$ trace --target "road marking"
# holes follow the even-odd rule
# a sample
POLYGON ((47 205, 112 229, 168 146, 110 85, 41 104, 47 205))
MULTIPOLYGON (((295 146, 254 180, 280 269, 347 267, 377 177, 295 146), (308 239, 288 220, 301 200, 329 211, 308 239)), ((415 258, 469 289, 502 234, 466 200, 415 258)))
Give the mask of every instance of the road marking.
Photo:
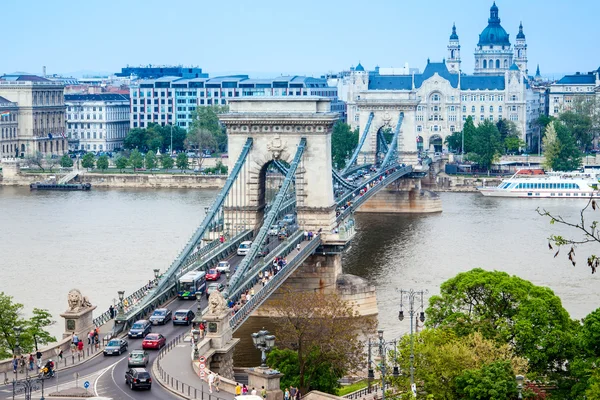
POLYGON ((100 379, 109 369, 114 368, 116 365, 120 360, 112 364, 102 370, 98 376, 94 381, 93 390, 95 395, 98 396, 99 396, 99 394, 97 390, 97 386, 98 382, 100 379))
POLYGON ((128 397, 133 400, 137 400, 135 398, 131 396, 127 393, 121 388, 121 385, 117 384, 117 383, 114 377, 114 371, 117 364, 125 359, 126 358, 123 358, 115 363, 114 365, 113 363, 111 374, 111 378, 114 384, 114 388, 115 387, 128 397))

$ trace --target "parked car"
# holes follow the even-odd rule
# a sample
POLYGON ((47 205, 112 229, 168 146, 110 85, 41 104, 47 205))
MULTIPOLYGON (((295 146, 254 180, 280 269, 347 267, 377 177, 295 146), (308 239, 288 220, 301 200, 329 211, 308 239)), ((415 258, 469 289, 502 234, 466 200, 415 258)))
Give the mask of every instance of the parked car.
POLYGON ((142 348, 145 349, 159 349, 163 347, 166 343, 166 339, 162 334, 158 333, 151 333, 146 336, 142 342, 142 348))
POLYGON ((149 319, 150 321, 153 325, 164 324, 172 319, 172 311, 167 308, 159 308, 154 311, 152 315, 149 319))
POLYGON ((205 277, 206 281, 214 281, 218 280, 221 276, 221 272, 217 269, 215 268, 213 269, 209 269, 205 277))
POLYGON ((252 241, 243 241, 239 246, 237 250, 237 255, 242 256, 243 256, 247 255, 251 247, 252 243, 252 241))
POLYGON ((127 351, 128 346, 128 342, 126 340, 122 339, 111 339, 105 347, 103 352, 104 356, 113 355, 119 355, 126 351, 127 351))
POLYGON ((273 225, 272 224, 268 231, 268 235, 272 236, 276 236, 278 234, 280 226, 276 224, 273 225))
POLYGON ((129 368, 134 367, 145 367, 148 365, 149 361, 149 357, 148 353, 144 350, 136 349, 138 350, 134 350, 129 354, 128 361, 128 366, 129 368))
POLYGON ((206 293, 207 297, 209 297, 211 293, 212 293, 217 290, 221 292, 224 290, 225 286, 221 283, 213 282, 215 283, 210 283, 207 288, 206 293))
POLYGON ((231 268, 230 263, 227 261, 220 261, 216 268, 216 269, 222 273, 229 273, 231 268))
POLYGON ((147 334, 151 332, 151 323, 147 320, 139 320, 135 322, 131 328, 128 333, 128 337, 130 338, 134 338, 138 337, 142 338, 146 336, 147 334))
POLYGON ((173 316, 173 325, 190 325, 195 316, 195 315, 193 311, 184 309, 180 309, 175 312, 173 316))
POLYGON ((131 390, 142 388, 151 389, 152 380, 150 375, 148 371, 144 368, 129 368, 125 374, 125 382, 129 386, 131 390))

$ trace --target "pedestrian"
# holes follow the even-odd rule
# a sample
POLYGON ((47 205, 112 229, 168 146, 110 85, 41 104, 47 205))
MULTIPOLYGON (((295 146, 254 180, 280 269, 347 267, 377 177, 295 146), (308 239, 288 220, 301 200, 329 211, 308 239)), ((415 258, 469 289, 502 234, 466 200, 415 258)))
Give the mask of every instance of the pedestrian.
POLYGON ((91 345, 93 342, 94 332, 93 330, 88 333, 88 345, 91 345))
POLYGON ((13 367, 13 373, 17 373, 18 364, 18 360, 16 355, 13 355, 12 365, 13 367))
POLYGON ((241 383, 236 383, 235 391, 235 395, 237 396, 242 394, 242 388, 240 384, 241 383))
POLYGON ((300 243, 299 242, 296 246, 296 250, 299 251, 300 251, 301 247, 300 243))
POLYGON ((110 305, 109 310, 109 314, 111 319, 113 319, 115 316, 115 310, 113 305, 110 305))
POLYGON ((297 387, 296 390, 295 400, 301 400, 301 393, 299 389, 297 387))
POLYGON ((208 379, 209 393, 212 393, 212 388, 215 378, 215 374, 214 376, 213 372, 210 372, 208 376, 208 379))
POLYGON ((219 374, 217 373, 215 377, 214 384, 216 392, 219 392, 219 386, 221 381, 220 378, 219 374))
POLYGON ((304 230, 303 234, 305 242, 306 241, 308 240, 308 231, 304 230))
POLYGON ((242 388, 242 395, 247 395, 248 393, 248 389, 246 385, 244 384, 242 388))
POLYGON ((262 386, 261 391, 261 397, 264 399, 268 398, 267 397, 267 392, 264 386, 262 386))
POLYGON ((63 350, 61 349, 58 355, 58 358, 59 362, 63 360, 63 350))
POLYGON ((284 396, 284 400, 290 400, 290 392, 288 388, 286 388, 285 391, 284 396))
POLYGON ((37 363, 37 368, 40 369, 42 364, 42 354, 38 349, 36 353, 37 363))
POLYGON ((99 336, 97 332, 96 333, 94 336, 95 348, 98 349, 99 349, 99 336))
POLYGON ((251 395, 252 395, 256 396, 257 394, 257 392, 255 388, 253 387, 251 391, 251 395))
POLYGON ((34 365, 34 357, 32 353, 29 356, 29 370, 32 371, 33 371, 34 365))
POLYGON ((27 365, 26 360, 24 355, 21 355, 19 362, 20 369, 20 373, 25 373, 26 363, 27 365))
POLYGON ((74 332, 72 334, 72 343, 74 343, 77 347, 77 345, 79 341, 78 335, 74 332))
POLYGON ((83 341, 79 341, 77 344, 77 349, 80 354, 83 355, 83 351, 84 345, 83 341))
POLYGON ((290 393, 290 396, 293 400, 295 397, 296 393, 296 389, 292 386, 291 385, 289 389, 290 393))

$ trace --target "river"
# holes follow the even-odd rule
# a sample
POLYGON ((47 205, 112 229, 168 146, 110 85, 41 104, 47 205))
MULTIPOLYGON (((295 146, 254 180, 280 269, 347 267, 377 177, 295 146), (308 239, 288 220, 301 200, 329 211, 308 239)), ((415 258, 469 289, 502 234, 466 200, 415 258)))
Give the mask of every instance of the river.
MULTIPOLYGON (((204 217, 204 207, 209 205, 217 194, 215 190, 93 190, 89 192, 30 192, 28 188, 2 187, 0 191, 0 289, 24 305, 27 314, 33 307, 47 308, 58 322, 50 329, 58 338, 63 331, 63 321, 59 314, 67 309, 67 293, 72 288, 78 288, 101 310, 106 309, 120 289, 130 293, 152 277, 154 268, 165 270, 204 217)), ((388 340, 397 337, 409 329, 408 319, 398 322, 399 298, 397 289, 428 290, 427 298, 438 293, 440 284, 460 272, 478 267, 505 271, 550 288, 560 297, 573 318, 581 318, 600 305, 599 279, 585 264, 585 256, 595 248, 582 246, 577 249, 577 267, 572 267, 566 258, 567 248, 555 259, 545 239, 552 233, 575 233, 550 223, 535 212, 536 207, 543 207, 569 218, 576 218, 585 201, 570 199, 511 199, 485 198, 477 194, 441 193, 444 212, 433 215, 385 215, 357 214, 358 232, 353 245, 344 256, 344 272, 365 277, 377 287, 379 324, 388 340)), ((267 321, 255 319, 239 332, 246 337, 267 321)), ((251 346, 248 339, 243 347, 251 346)))

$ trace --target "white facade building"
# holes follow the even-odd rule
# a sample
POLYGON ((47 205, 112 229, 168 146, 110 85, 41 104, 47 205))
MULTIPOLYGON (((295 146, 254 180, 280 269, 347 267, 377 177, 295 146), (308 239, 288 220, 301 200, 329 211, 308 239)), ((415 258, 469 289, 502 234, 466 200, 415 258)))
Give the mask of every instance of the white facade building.
POLYGON ((129 130, 130 121, 130 100, 128 95, 116 94, 87 94, 85 95, 65 95, 65 102, 67 109, 67 134, 70 150, 103 151, 112 151, 123 147, 123 142, 129 130))
POLYGON ((573 104, 576 99, 583 99, 596 97, 600 102, 600 67, 598 70, 590 72, 586 74, 577 73, 573 75, 566 75, 558 81, 550 85, 549 94, 548 114, 555 117, 562 112, 570 110, 573 104))

